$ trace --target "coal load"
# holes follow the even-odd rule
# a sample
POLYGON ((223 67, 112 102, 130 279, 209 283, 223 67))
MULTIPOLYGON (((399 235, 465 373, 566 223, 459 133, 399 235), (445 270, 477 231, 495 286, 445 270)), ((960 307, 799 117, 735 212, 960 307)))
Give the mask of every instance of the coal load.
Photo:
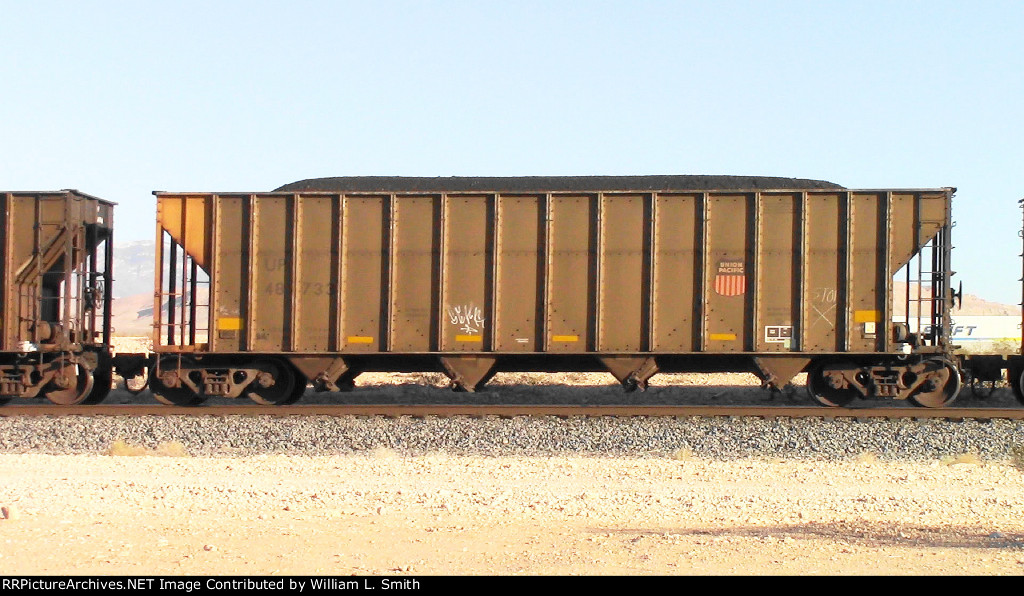
POLYGON ((827 181, 796 178, 756 176, 698 175, 650 175, 646 176, 537 176, 515 177, 421 177, 375 176, 331 177, 301 180, 280 186, 275 192, 463 192, 471 191, 506 192, 645 191, 745 190, 780 189, 807 190, 822 189, 840 189, 844 187, 827 181))

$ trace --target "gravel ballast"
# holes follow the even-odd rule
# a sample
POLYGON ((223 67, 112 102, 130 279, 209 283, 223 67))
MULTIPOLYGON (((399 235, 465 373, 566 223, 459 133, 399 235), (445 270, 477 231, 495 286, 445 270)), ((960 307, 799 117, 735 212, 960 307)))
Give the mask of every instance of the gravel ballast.
MULTIPOLYGON (((435 453, 482 456, 570 455, 631 457, 691 455, 695 457, 721 459, 760 457, 837 461, 870 454, 882 460, 925 461, 970 454, 989 461, 1009 460, 1024 441, 1024 421, 980 420, 848 418, 668 417, 479 417, 273 416, 79 416, 23 417, 0 415, 0 453, 93 454, 106 452, 117 440, 152 450, 163 444, 180 444, 190 456, 239 456, 263 454, 342 455, 385 449, 408 455, 435 453)), ((301 404, 444 404, 473 399, 492 404, 577 405, 657 405, 680 404, 813 406, 800 385, 775 396, 761 389, 752 374, 658 375, 647 392, 624 393, 607 374, 582 373, 565 375, 500 377, 487 391, 466 399, 446 389, 443 375, 362 375, 354 392, 343 394, 306 393, 301 404), (569 384, 550 384, 555 379, 569 384)), ((961 393, 958 405, 1018 407, 1010 389, 1004 387, 984 401, 973 398, 969 389, 961 393)), ((148 390, 138 397, 116 390, 106 402, 156 404, 148 390)), ((208 404, 229 404, 235 400, 212 398, 208 404)))
MULTIPOLYGON (((1024 569, 1024 472, 1014 451, 1024 430, 1022 422, 930 419, 694 417, 451 417, 146 415, 142 416, 0 416, 0 507, 8 508, 0 524, 6 543, 0 563, 23 574, 216 575, 649 574, 836 574, 1021 574, 1024 569)), ((755 383, 736 378, 699 376, 682 390, 663 379, 644 395, 626 394, 600 377, 577 376, 573 386, 499 384, 486 399, 498 403, 679 403, 762 404, 768 399, 755 383)), ((346 395, 307 394, 304 402, 442 403, 453 395, 424 377, 420 385, 388 385, 368 375, 365 385, 346 395)), ((798 390, 774 397, 782 405, 807 405, 798 390)), ((988 403, 1008 407, 1015 399, 1003 388, 988 403)), ((115 393, 113 403, 130 399, 115 393)))
POLYGON ((495 417, 411 418, 304 416, 281 417, 245 416, 212 417, 168 416, 123 417, 100 416, 96 417, 0 417, 0 451, 10 453, 81 454, 102 453, 118 440, 152 449, 166 443, 180 443, 191 456, 280 454, 327 455, 360 452, 383 448, 410 455, 438 452, 456 455, 483 455, 487 456, 579 454, 619 456, 671 456, 682 452, 705 458, 733 459, 759 456, 804 459, 840 460, 872 454, 881 459, 917 461, 971 453, 985 460, 1006 460, 1024 437, 1024 422, 1002 420, 978 421, 851 419, 777 419, 710 417, 674 418, 648 417, 618 418, 495 417))

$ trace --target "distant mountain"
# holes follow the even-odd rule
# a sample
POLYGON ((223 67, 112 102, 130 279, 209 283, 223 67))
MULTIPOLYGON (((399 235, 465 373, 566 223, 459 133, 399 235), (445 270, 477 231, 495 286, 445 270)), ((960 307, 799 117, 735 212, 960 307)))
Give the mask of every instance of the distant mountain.
POLYGON ((148 294, 136 294, 131 296, 115 298, 112 308, 112 322, 114 329, 114 334, 120 336, 149 336, 152 332, 152 311, 154 303, 151 290, 148 294))
POLYGON ((144 293, 149 295, 151 303, 154 281, 155 241, 134 241, 125 243, 115 243, 114 266, 114 282, 113 286, 115 299, 144 293))
MULTIPOLYGON (((134 241, 115 245, 114 274, 114 301, 112 307, 112 321, 115 335, 124 336, 149 336, 152 332, 154 301, 154 283, 155 241, 134 241)), ((200 302, 206 302, 206 291, 203 289, 198 292, 200 302)))
MULTIPOLYGON (((972 294, 963 294, 962 307, 958 300, 953 308, 953 315, 1019 316, 1022 308, 1018 305, 1009 305, 989 301, 972 294)), ((893 294, 894 298, 893 315, 903 316, 906 311, 905 289, 908 285, 904 282, 893 282, 893 294)), ((912 316, 917 314, 917 304, 913 301, 918 299, 920 292, 917 284, 911 284, 910 301, 910 312, 912 316)), ((923 299, 931 299, 931 288, 926 286, 923 289, 923 299)))

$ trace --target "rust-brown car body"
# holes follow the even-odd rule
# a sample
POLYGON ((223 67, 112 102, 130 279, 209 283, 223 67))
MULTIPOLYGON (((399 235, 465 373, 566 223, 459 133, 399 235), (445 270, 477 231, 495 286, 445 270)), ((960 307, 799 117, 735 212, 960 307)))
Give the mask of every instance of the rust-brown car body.
POLYGON ((4 253, 0 263, 0 403, 14 397, 32 397, 44 395, 56 403, 72 404, 101 401, 109 391, 111 378, 110 329, 113 203, 73 190, 42 192, 0 192, 0 244, 4 253))
POLYGON ((289 403, 311 382, 319 389, 344 390, 361 371, 442 370, 458 389, 474 391, 500 370, 608 370, 628 388, 642 387, 658 371, 742 370, 756 372, 769 386, 780 387, 806 369, 813 395, 827 405, 843 405, 855 397, 907 399, 929 407, 947 404, 959 388, 959 375, 949 342, 951 188, 854 190, 810 182, 791 187, 686 188, 694 184, 667 177, 562 178, 330 179, 267 193, 158 192, 155 351, 161 356, 151 384, 170 403, 193 403, 207 395, 249 396, 263 403, 289 403), (910 313, 931 321, 929 335, 910 332, 910 313), (907 270, 906 295, 894 296, 893 276, 907 270), (908 323, 893 323, 895 302, 905 302, 908 323), (929 297, 912 296, 909 287, 931 286, 929 297))

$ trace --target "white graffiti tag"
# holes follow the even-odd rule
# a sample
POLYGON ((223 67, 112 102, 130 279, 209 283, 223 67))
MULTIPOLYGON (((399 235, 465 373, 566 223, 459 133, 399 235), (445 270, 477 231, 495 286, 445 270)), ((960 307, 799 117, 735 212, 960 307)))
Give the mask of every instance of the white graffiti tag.
POLYGON ((447 314, 451 323, 460 326, 460 330, 466 333, 479 333, 483 326, 485 320, 481 309, 471 303, 467 305, 459 305, 452 307, 447 307, 447 314))
POLYGON ((830 328, 835 328, 835 324, 837 291, 833 288, 816 288, 813 293, 813 301, 809 301, 816 315, 812 320, 809 327, 816 327, 819 323, 823 323, 830 328))

